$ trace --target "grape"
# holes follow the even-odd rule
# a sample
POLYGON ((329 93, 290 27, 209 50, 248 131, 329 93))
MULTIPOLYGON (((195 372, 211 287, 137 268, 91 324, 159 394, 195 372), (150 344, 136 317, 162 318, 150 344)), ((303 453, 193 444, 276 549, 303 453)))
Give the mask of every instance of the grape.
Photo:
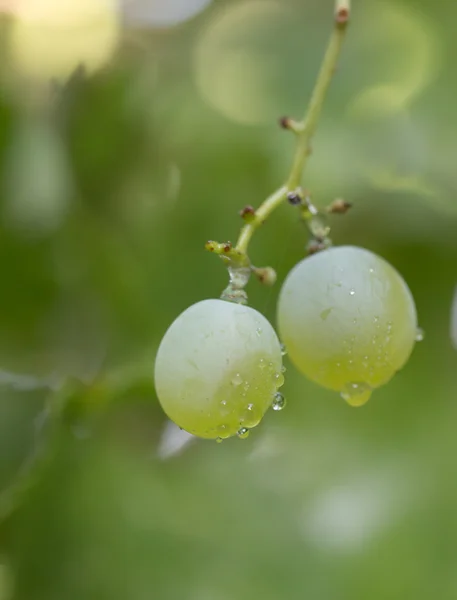
POLYGON ((255 427, 274 401, 277 390, 285 380, 282 374, 282 351, 277 335, 269 322, 253 308, 217 299, 210 299, 196 303, 185 310, 170 326, 160 344, 155 363, 155 385, 158 398, 167 416, 185 431, 203 438, 224 439, 239 433, 240 437, 246 437, 246 430, 255 427))
POLYGON ((329 248, 305 259, 295 266, 286 278, 280 293, 277 312, 279 333, 295 366, 308 378, 326 388, 338 391, 351 405, 362 405, 370 398, 371 390, 388 382, 407 361, 414 346, 417 329, 417 318, 414 300, 408 287, 397 271, 382 258, 365 249, 349 246, 329 248))

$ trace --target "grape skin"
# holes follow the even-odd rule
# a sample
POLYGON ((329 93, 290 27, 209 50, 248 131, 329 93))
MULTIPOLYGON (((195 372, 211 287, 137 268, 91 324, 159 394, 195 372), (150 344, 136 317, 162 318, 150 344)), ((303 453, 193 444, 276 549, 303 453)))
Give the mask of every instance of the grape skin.
POLYGON ((167 416, 183 429, 199 437, 214 439, 234 436, 242 427, 251 428, 258 424, 269 407, 279 386, 283 383, 281 346, 277 336, 270 323, 256 309, 217 299, 209 299, 194 304, 181 313, 168 329, 159 346, 155 364, 155 385, 158 398, 167 416))
POLYGON ((362 404, 362 395, 365 402, 370 394, 369 390, 385 384, 403 367, 413 350, 417 328, 417 316, 414 301, 410 291, 403 279, 395 269, 382 258, 365 249, 349 246, 341 246, 328 249, 305 259, 296 265, 288 275, 282 287, 278 301, 277 316, 279 333, 295 366, 308 378, 326 388, 338 391, 349 401, 351 394, 355 397, 358 389, 361 398, 353 404, 362 404))

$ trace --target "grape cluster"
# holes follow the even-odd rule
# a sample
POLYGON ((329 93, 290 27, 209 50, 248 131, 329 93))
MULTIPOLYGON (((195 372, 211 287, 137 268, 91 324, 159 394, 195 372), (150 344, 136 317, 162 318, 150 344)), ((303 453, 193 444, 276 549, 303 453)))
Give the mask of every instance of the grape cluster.
MULTIPOLYGON (((417 318, 414 300, 404 280, 394 268, 382 258, 364 249, 350 246, 341 246, 324 250, 301 261, 287 276, 280 292, 277 309, 278 331, 292 362, 301 373, 319 385, 338 392, 351 405, 360 406, 368 400, 373 390, 389 381, 404 365, 412 352, 417 334, 417 318)), ((220 440, 236 435, 243 438, 259 423, 270 406, 277 410, 283 408, 285 401, 279 390, 284 382, 282 359, 284 352, 272 325, 257 311, 247 306, 223 300, 212 299, 199 302, 188 308, 172 323, 159 346, 155 367, 155 382, 157 394, 165 413, 183 429, 199 437, 220 440)))

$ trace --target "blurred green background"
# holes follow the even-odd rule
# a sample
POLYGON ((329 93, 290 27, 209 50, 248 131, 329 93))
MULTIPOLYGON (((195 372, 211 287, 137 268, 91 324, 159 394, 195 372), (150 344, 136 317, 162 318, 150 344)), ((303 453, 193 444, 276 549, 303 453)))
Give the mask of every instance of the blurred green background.
MULTIPOLYGON (((286 411, 268 415, 247 441, 235 439, 219 444, 191 439, 168 423, 155 398, 152 375, 155 350, 169 323, 191 303, 220 294, 228 278, 221 262, 202 250, 206 239, 235 240, 240 224, 238 210, 247 204, 258 205, 287 176, 294 140, 275 125, 281 115, 302 115, 331 29, 333 0, 125 0, 121 7, 112 0, 8 0, 0 3, 0 485, 0 600, 147 600, 299 600, 457 599, 457 351, 452 347, 451 306, 457 275, 457 229, 455 28, 457 5, 446 0, 356 1, 343 55, 327 101, 304 182, 320 207, 341 196, 355 205, 345 217, 333 217, 333 242, 366 246, 392 262, 411 285, 425 337, 404 369, 362 409, 350 409, 339 397, 304 380, 287 362, 286 411)), ((250 251, 255 264, 274 266, 280 282, 271 290, 250 282, 250 303, 274 321, 276 296, 285 274, 304 254, 308 236, 291 207, 283 206, 255 237, 250 251)))

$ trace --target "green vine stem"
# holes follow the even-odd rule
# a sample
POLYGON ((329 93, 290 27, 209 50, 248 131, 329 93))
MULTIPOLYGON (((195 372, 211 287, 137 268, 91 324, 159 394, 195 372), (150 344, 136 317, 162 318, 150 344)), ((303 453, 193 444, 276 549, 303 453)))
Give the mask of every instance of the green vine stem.
MULTIPOLYGON (((274 192, 255 210, 247 206, 241 213, 245 223, 239 235, 236 245, 207 242, 206 249, 221 255, 232 268, 250 268, 251 264, 248 254, 249 244, 255 232, 282 203, 291 195, 302 196, 299 186, 311 152, 311 143, 318 124, 323 105, 334 73, 336 69, 350 16, 350 0, 335 0, 334 26, 326 52, 303 120, 298 121, 288 118, 281 119, 281 126, 293 132, 297 138, 295 151, 290 172, 284 184, 274 192)), ((221 297, 230 296, 231 285, 221 297)), ((306 218, 306 204, 302 215, 306 218)), ((238 297, 225 298, 240 301, 238 297)))

